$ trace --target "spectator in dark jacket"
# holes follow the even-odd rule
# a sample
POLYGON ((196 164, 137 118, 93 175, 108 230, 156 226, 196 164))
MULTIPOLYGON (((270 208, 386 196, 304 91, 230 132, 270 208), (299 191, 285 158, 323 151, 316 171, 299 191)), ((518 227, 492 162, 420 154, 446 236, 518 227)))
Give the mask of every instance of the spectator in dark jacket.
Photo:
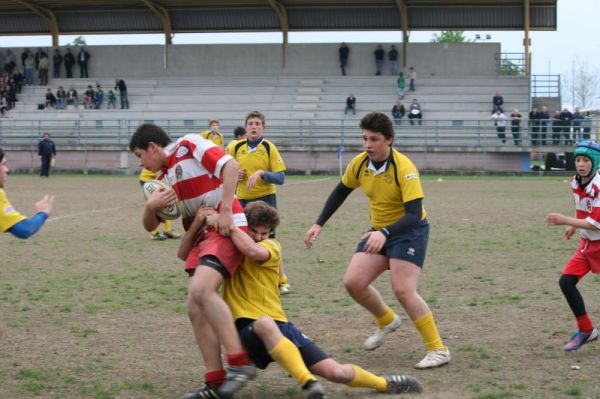
POLYGON ((345 68, 347 64, 349 56, 349 47, 345 44, 347 43, 343 42, 340 47, 338 51, 339 53, 339 57, 340 67, 343 75, 345 76, 346 72, 345 68))
POLYGON ((79 66, 80 70, 80 78, 88 78, 88 62, 91 56, 90 56, 89 52, 88 52, 82 47, 77 57, 77 62, 79 66))
POLYGON ((67 48, 66 52, 63 59, 66 72, 66 78, 71 78, 73 77, 72 72, 73 65, 75 64, 75 58, 73 54, 72 53, 70 48, 67 48))
POLYGON ((374 53, 376 69, 376 74, 374 75, 381 75, 381 71, 383 66, 385 54, 385 52, 382 45, 378 45, 374 53))
POLYGON ((571 139, 570 131, 573 118, 573 114, 565 107, 562 112, 561 111, 558 117, 560 121, 561 130, 563 139, 563 143, 561 144, 567 145, 571 145, 574 143, 571 139))
POLYGON ((116 79, 115 81, 115 85, 114 89, 119 91, 120 96, 121 108, 122 109, 129 109, 128 95, 127 91, 127 87, 123 79, 116 79))
POLYGON ((48 178, 52 161, 56 156, 56 147, 54 143, 50 138, 49 133, 44 133, 38 145, 38 154, 41 160, 41 167, 40 176, 43 178, 48 178))
POLYGON ((529 132, 531 139, 531 146, 538 146, 540 143, 539 136, 540 128, 539 124, 540 122, 538 118, 539 114, 538 109, 534 107, 529 113, 528 122, 529 132))
POLYGON ((546 134, 548 130, 548 126, 552 126, 552 123, 548 109, 546 106, 542 106, 542 110, 538 113, 538 118, 541 128, 541 143, 542 145, 546 145, 546 140, 547 136, 546 134))
POLYGON ((58 48, 54 50, 53 59, 53 77, 55 78, 59 78, 60 76, 60 68, 62 64, 63 60, 63 56, 61 54, 59 49, 58 48))
POLYGON ((504 102, 503 98, 499 92, 496 92, 496 94, 493 98, 493 105, 492 114, 496 112, 499 108, 503 113, 502 109, 504 102))
POLYGON ((346 100, 346 105, 344 113, 346 115, 350 109, 353 113, 353 115, 356 115, 356 98, 352 95, 354 94, 350 93, 346 100))
POLYGON ((405 108, 401 101, 399 99, 394 105, 392 109, 392 114, 394 121, 395 125, 397 126, 401 125, 401 121, 402 119, 405 115, 405 108))
POLYGON ((50 108, 48 107, 54 108, 57 102, 57 100, 55 96, 50 88, 48 88, 47 91, 45 98, 45 104, 46 108, 50 108))

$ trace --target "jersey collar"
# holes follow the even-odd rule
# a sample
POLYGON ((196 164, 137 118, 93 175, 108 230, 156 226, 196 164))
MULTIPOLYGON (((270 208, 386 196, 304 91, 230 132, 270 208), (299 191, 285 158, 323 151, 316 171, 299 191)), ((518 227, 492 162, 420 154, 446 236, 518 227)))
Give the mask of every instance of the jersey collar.
POLYGON ((369 162, 367 168, 373 171, 375 173, 372 175, 376 176, 387 171, 390 165, 393 160, 393 148, 390 148, 390 154, 388 158, 380 168, 378 170, 371 159, 369 159, 369 162))

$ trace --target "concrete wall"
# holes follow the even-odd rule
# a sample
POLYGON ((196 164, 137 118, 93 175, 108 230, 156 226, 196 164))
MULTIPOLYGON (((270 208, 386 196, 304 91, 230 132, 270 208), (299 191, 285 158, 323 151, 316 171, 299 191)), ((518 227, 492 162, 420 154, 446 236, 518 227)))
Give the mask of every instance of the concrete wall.
MULTIPOLYGON (((214 76, 314 76, 340 75, 338 60, 338 44, 290 44, 287 53, 287 68, 281 68, 281 44, 220 44, 218 45, 173 45, 166 47, 158 45, 114 46, 90 46, 86 47, 92 57, 89 62, 89 78, 140 77, 158 78, 163 77, 214 76)), ((408 46, 407 67, 415 66, 418 76, 467 76, 471 75, 488 76, 497 74, 497 62, 494 56, 501 51, 500 43, 475 43, 453 44, 415 43, 408 46)), ((373 75, 375 71, 373 52, 377 44, 355 44, 349 43, 350 53, 347 71, 349 75, 373 75)), ((13 52, 17 56, 19 68, 22 49, 14 47, 13 52)), ((383 73, 389 75, 389 66, 386 61, 383 73)), ((79 67, 74 66, 74 76, 79 77, 79 67)), ((402 43, 397 43, 398 52, 402 55, 402 43)), ((384 44, 387 59, 387 52, 392 44, 384 44)), ((61 77, 65 76, 64 65, 61 69, 61 77)), ((72 50, 76 56, 78 51, 75 46, 72 50)), ((53 49, 47 49, 51 57, 53 49)), ((62 54, 66 48, 61 48, 62 54)), ((52 77, 52 64, 50 73, 52 77)))

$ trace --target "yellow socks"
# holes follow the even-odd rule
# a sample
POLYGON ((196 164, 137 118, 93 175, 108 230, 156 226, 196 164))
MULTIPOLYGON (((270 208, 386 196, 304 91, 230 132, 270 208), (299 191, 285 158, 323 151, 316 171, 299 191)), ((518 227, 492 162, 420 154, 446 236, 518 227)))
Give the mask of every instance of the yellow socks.
POLYGON ((172 222, 168 220, 167 220, 163 222, 163 232, 166 233, 171 231, 172 229, 172 222))
POLYGON ((297 347, 287 338, 283 337, 268 354, 289 373, 292 377, 296 379, 301 386, 304 386, 308 381, 317 380, 310 372, 306 366, 297 347))
POLYGON ((355 388, 371 388, 384 393, 387 389, 387 382, 384 377, 377 376, 367 371, 356 365, 350 364, 354 371, 354 378, 349 382, 344 385, 346 385, 355 388))
POLYGON ((279 285, 288 284, 288 279, 286 274, 285 273, 281 273, 279 276, 279 285))
POLYGON ((386 312, 383 316, 379 317, 376 317, 376 322, 380 329, 391 323, 394 319, 395 314, 391 308, 388 308, 386 312))
POLYGON ((440 336, 431 311, 424 316, 418 319, 413 321, 413 323, 419 332, 429 352, 433 350, 438 349, 446 350, 440 336))

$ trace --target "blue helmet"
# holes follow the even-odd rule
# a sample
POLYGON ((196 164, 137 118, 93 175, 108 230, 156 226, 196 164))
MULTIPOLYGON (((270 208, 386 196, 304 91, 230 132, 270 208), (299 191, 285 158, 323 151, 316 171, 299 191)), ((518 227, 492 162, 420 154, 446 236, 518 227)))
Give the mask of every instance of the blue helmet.
POLYGON ((585 156, 589 158, 592 162, 592 169, 590 175, 594 174, 597 171, 600 164, 600 144, 593 141, 588 140, 584 140, 577 143, 574 153, 574 157, 581 156, 585 156))

